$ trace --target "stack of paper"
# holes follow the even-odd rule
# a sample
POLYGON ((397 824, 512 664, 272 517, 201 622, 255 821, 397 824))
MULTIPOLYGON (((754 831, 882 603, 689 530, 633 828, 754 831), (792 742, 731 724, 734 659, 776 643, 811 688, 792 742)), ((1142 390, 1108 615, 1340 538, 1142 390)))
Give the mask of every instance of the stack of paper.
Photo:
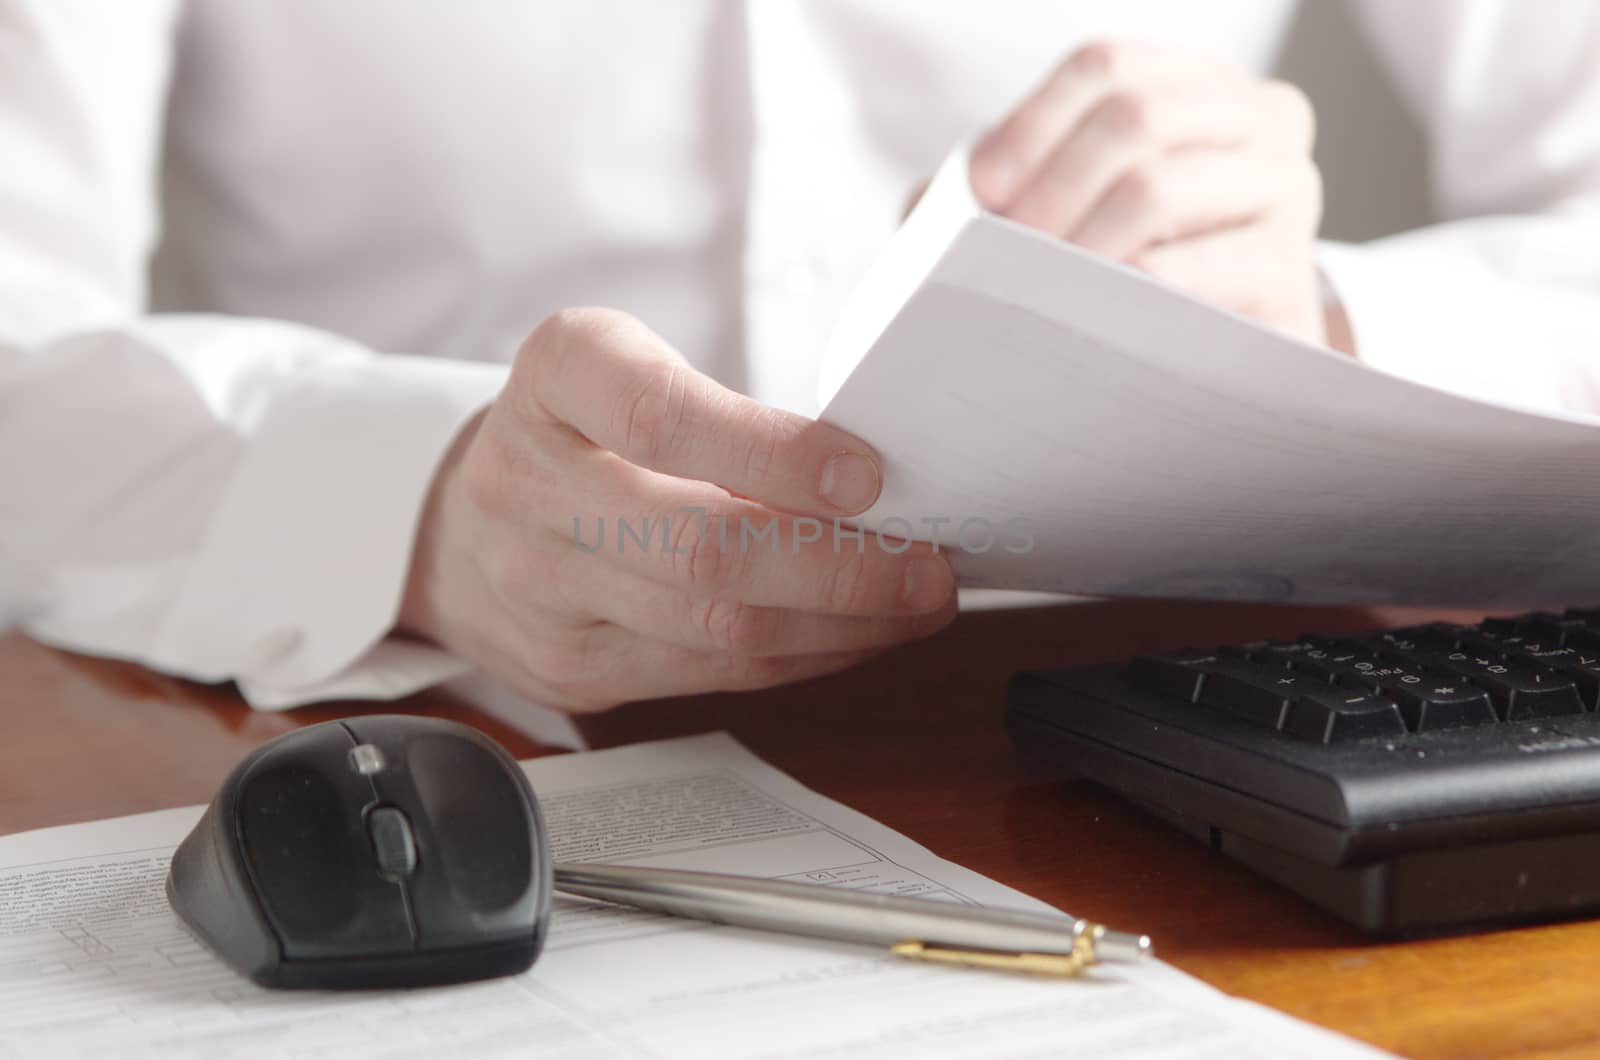
MULTIPOLYGON (((536 1056, 544 1060, 573 1058, 907 1056, 934 1058, 1073 1056, 1219 1058, 1373 1055, 1363 1047, 1219 993, 1165 965, 1103 966, 1083 981, 1047 981, 904 962, 868 948, 746 931, 568 899, 558 900, 548 947, 532 971, 519 977, 454 987, 344 994, 266 991, 237 976, 201 948, 167 906, 162 887, 168 859, 201 810, 187 808, 0 838, 0 1057, 341 1057, 536 1056)), ((1038 902, 938 858, 905 838, 777 773, 725 736, 716 735, 529 762, 559 857, 732 872, 1004 907, 1042 909, 1038 902)))
POLYGON ((822 380, 823 417, 872 443, 884 459, 886 489, 866 521, 888 533, 937 540, 950 549, 965 584, 1089 593, 1313 602, 1505 605, 1600 601, 1600 421, 1485 404, 1380 373, 1348 357, 1305 345, 978 208, 969 190, 964 153, 955 154, 854 296, 834 335, 822 380))

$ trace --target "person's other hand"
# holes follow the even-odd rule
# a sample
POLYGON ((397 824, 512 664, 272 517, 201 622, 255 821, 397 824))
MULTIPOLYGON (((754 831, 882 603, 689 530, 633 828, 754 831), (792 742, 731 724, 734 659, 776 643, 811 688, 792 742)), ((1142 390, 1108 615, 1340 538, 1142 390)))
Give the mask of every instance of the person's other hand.
POLYGON ((632 699, 766 686, 841 669, 901 641, 933 632, 955 616, 954 580, 948 564, 927 545, 893 541, 891 552, 874 535, 835 537, 835 517, 857 514, 873 504, 881 488, 880 466, 868 447, 837 429, 761 405, 705 378, 641 323, 617 311, 582 308, 552 315, 523 343, 503 393, 463 433, 437 473, 421 522, 398 628, 446 646, 540 703, 575 711, 594 710, 632 699))
POLYGON ((1281 81, 1263 80, 1219 58, 1147 43, 1099 42, 1076 51, 975 147, 971 162, 973 192, 988 209, 1142 270, 1206 299, 1316 343, 1327 339, 1313 249, 1323 203, 1320 175, 1310 156, 1314 133, 1313 110, 1301 91, 1281 81))

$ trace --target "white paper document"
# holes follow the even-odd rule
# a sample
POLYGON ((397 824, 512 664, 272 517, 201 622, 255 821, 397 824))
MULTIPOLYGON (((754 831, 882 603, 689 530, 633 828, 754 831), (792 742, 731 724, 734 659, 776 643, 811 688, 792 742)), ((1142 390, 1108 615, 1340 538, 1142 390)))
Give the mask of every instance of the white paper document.
POLYGON ((981 210, 968 189, 965 154, 957 151, 852 298, 829 346, 822 379, 823 418, 865 439, 883 456, 886 487, 865 521, 888 535, 934 539, 950 549, 962 584, 1100 594, 1368 604, 1517 605, 1600 599, 1600 420, 1487 404, 1403 380, 1210 307, 1136 272, 981 210))
MULTIPOLYGON (((11 1060, 56 1056, 179 1057, 500 1057, 579 1058, 912 1056, 927 1058, 1082 1056, 1200 1058, 1369 1056, 1369 1049, 1246 1002, 1231 999, 1165 965, 1103 966, 1081 981, 1047 981, 906 962, 864 947, 748 931, 558 897, 547 947, 529 974, 462 986, 356 993, 268 991, 234 974, 198 944, 167 906, 163 883, 169 856, 201 812, 196 806, 0 838, 0 1057, 11 1060)), ((732 872, 1011 908, 1043 909, 1041 904, 940 858, 881 825, 802 787, 721 734, 529 762, 558 858, 732 872)))

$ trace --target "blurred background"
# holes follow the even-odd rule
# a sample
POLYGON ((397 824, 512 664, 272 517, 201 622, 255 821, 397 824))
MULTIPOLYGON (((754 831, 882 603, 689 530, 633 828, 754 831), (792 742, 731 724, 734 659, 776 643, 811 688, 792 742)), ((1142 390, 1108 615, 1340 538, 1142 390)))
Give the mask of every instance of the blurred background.
POLYGON ((1303 87, 1317 108, 1319 127, 1315 156, 1325 179, 1326 208, 1323 236, 1337 240, 1358 241, 1424 225, 1433 221, 1427 203, 1427 175, 1419 131, 1409 118, 1385 72, 1377 64, 1343 4, 1317 0, 1302 0, 1280 64, 1280 76, 1303 87))

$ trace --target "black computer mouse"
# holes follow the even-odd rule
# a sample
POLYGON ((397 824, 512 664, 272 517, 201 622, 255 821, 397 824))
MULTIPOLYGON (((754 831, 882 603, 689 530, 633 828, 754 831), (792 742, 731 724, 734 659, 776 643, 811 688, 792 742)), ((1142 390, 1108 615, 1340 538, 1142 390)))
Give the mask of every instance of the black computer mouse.
POLYGON ((552 885, 546 835, 533 790, 516 762, 489 737, 456 722, 408 716, 369 716, 317 724, 275 738, 251 753, 233 770, 197 825, 175 852, 165 888, 173 909, 223 961, 264 986, 298 988, 368 988, 457 982, 521 972, 535 961, 547 931, 552 885))

